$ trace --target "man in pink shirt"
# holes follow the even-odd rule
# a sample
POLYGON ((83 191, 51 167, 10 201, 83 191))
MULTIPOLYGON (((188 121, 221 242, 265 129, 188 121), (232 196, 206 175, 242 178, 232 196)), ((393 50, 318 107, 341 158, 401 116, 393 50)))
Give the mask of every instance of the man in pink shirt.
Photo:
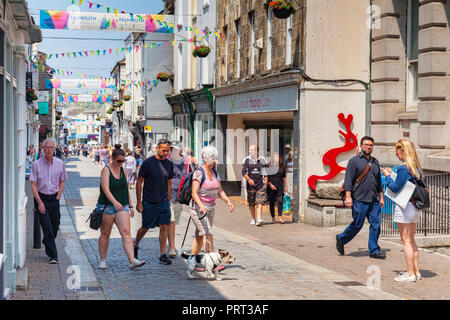
POLYGON ((55 241, 60 223, 60 209, 59 200, 62 194, 67 177, 63 161, 54 157, 56 142, 54 138, 50 138, 45 140, 43 144, 44 156, 33 163, 30 175, 31 186, 34 196, 35 213, 39 215, 39 219, 44 235, 43 242, 45 246, 45 251, 50 259, 49 263, 54 264, 58 264, 58 258, 56 245, 55 241))

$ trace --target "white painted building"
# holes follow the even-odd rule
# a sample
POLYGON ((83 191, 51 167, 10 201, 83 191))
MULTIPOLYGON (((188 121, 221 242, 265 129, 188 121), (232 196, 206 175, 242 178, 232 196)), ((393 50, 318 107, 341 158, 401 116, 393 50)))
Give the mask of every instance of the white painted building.
POLYGON ((34 42, 43 41, 40 29, 36 27, 29 13, 26 0, 13 2, 5 1, 0 2, 0 11, 2 15, 0 22, 0 78, 1 84, 4 89, 0 96, 1 101, 0 108, 0 138, 2 147, 0 161, 0 219, 0 299, 7 298, 10 294, 15 292, 16 280, 16 270, 23 267, 26 259, 26 209, 27 198, 25 192, 25 160, 27 144, 26 116, 27 112, 26 93, 25 87, 28 56, 26 46, 34 42))

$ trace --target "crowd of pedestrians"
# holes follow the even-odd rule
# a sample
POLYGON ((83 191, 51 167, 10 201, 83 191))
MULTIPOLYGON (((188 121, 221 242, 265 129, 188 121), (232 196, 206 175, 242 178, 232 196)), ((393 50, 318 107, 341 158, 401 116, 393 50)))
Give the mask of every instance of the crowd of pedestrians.
MULTIPOLYGON (((90 147, 86 145, 57 145, 55 139, 48 138, 36 150, 32 144, 27 153, 33 160, 29 179, 34 196, 34 204, 44 235, 43 243, 50 263, 58 263, 58 255, 55 243, 60 221, 59 202, 67 177, 63 160, 82 153, 86 157, 91 157, 95 163, 102 165, 99 184, 100 193, 96 209, 103 213, 98 244, 100 259, 99 269, 107 268, 106 259, 111 231, 114 223, 119 230, 130 268, 138 268, 146 263, 139 259, 139 246, 148 229, 159 228, 159 262, 168 265, 178 254, 175 243, 175 230, 183 210, 187 209, 196 229, 191 248, 191 254, 214 251, 213 224, 215 215, 216 198, 220 198, 227 204, 230 214, 235 208, 221 186, 221 179, 216 168, 219 156, 217 149, 212 146, 202 148, 200 164, 193 156, 190 148, 182 149, 181 145, 162 139, 150 150, 145 159, 140 148, 124 151, 119 144, 111 148, 106 145, 90 147), (130 220, 135 214, 130 191, 135 186, 136 193, 136 209, 142 216, 142 224, 133 240, 130 230, 130 220), (179 202, 179 194, 183 179, 192 176, 192 200, 187 207, 179 202)), ((423 172, 413 143, 407 139, 400 139, 395 146, 396 155, 400 162, 395 180, 390 169, 382 167, 373 155, 374 139, 366 135, 360 142, 360 152, 348 161, 343 188, 345 206, 352 209, 353 220, 342 233, 336 235, 336 249, 340 255, 345 255, 344 247, 362 230, 366 217, 369 222, 369 258, 386 259, 378 243, 381 225, 381 210, 384 205, 384 194, 381 175, 386 176, 386 187, 396 193, 400 192, 407 182, 415 183, 423 178, 423 172)), ((242 175, 245 180, 248 204, 251 218, 250 225, 263 226, 262 207, 268 203, 273 223, 282 223, 283 197, 288 193, 286 173, 289 169, 286 159, 282 154, 273 153, 269 161, 259 155, 258 145, 250 145, 248 156, 242 161, 242 175)), ((422 279, 419 269, 419 252, 414 237, 421 210, 416 207, 412 198, 404 209, 396 205, 394 219, 398 226, 403 245, 407 270, 393 280, 401 282, 413 282, 422 279)))

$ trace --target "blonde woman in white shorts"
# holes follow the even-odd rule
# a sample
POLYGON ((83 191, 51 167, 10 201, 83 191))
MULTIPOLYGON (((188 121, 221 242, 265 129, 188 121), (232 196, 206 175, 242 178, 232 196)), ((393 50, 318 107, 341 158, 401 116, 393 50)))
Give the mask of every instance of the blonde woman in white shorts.
MULTIPOLYGON (((394 281, 401 282, 413 282, 422 279, 419 269, 419 252, 414 238, 416 230, 416 224, 420 218, 421 210, 417 209, 410 200, 404 210, 397 205, 395 208, 394 219, 398 226, 404 248, 404 254, 407 267, 407 271, 395 278, 394 281)), ((391 169, 381 168, 381 169, 386 178, 387 187, 391 190, 396 193, 400 192, 408 181, 415 183, 412 174, 417 179, 422 179, 422 169, 413 143, 407 139, 400 139, 396 144, 396 155, 402 164, 398 167, 396 180, 395 181, 390 177, 391 169)))

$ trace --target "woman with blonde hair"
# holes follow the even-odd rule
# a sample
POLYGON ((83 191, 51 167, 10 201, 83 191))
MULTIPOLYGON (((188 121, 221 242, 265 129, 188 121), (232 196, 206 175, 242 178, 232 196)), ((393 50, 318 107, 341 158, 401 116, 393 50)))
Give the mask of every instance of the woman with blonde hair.
MULTIPOLYGON (((395 209, 393 221, 397 223, 400 232, 401 238, 404 248, 404 252, 407 268, 407 272, 401 274, 393 280, 400 282, 413 282, 422 279, 419 269, 419 252, 414 238, 416 230, 416 224, 420 217, 421 210, 417 209, 410 200, 404 210, 397 205, 395 209)), ((387 187, 391 190, 396 193, 400 192, 408 181, 415 184, 415 179, 419 180, 423 178, 422 169, 413 143, 407 139, 401 139, 395 144, 397 158, 401 161, 401 165, 398 167, 397 174, 395 181, 390 177, 391 170, 386 168, 380 168, 386 177, 387 187)))

